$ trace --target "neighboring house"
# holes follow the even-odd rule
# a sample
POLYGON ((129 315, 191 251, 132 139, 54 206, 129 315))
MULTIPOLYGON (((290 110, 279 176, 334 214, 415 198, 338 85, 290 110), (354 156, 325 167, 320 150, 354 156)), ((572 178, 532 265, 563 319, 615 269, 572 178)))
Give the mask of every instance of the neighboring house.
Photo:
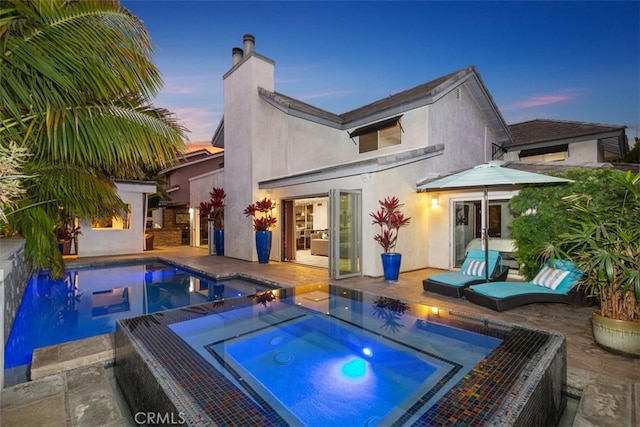
POLYGON ((155 182, 139 181, 123 181, 119 180, 115 182, 118 195, 127 206, 128 210, 123 212, 120 217, 95 218, 91 221, 80 221, 80 228, 81 234, 78 238, 78 247, 75 253, 80 257, 131 254, 141 253, 145 248, 145 221, 148 195, 155 193, 157 190, 155 182))
MULTIPOLYGON (((225 256, 253 261, 257 260, 251 219, 241 214, 248 204, 265 197, 276 201, 278 222, 273 234, 271 259, 279 261, 295 260, 298 241, 297 228, 302 226, 317 231, 313 219, 321 208, 328 237, 329 272, 332 277, 355 275, 381 276, 380 248, 373 238, 378 229, 371 224, 369 213, 379 209, 378 200, 395 195, 404 203, 404 215, 412 217, 410 227, 401 230, 396 250, 403 254, 402 271, 431 267, 449 268, 453 264, 451 215, 456 205, 443 198, 438 206, 432 206, 432 197, 416 191, 418 181, 467 168, 491 160, 496 149, 511 143, 509 130, 475 67, 468 67, 348 112, 335 115, 275 91, 274 61, 255 52, 253 36, 245 35, 244 49, 234 48, 232 52, 233 66, 224 76, 224 118, 214 136, 214 144, 225 150, 224 189, 228 195, 225 225, 225 256), (313 212, 296 213, 296 201, 303 199, 314 206, 313 212)), ((466 216, 467 227, 474 227, 473 211, 466 216)), ((480 199, 482 194, 469 193, 461 200, 480 199)))
POLYGON ((535 119, 530 121, 509 125, 513 142, 504 146, 505 154, 503 159, 507 161, 540 162, 559 162, 567 164, 578 165, 616 161, 620 160, 625 156, 628 147, 625 134, 625 126, 619 126, 569 121, 535 119))
POLYGON ((213 177, 220 174, 224 165, 224 152, 213 154, 206 149, 202 149, 179 156, 179 164, 160 171, 158 174, 165 179, 164 191, 169 195, 169 200, 159 202, 161 206, 150 213, 149 228, 154 228, 150 232, 156 236, 161 246, 189 245, 198 246, 207 244, 206 221, 200 221, 200 217, 193 217, 193 209, 198 207, 200 202, 210 199, 208 194, 216 183, 222 180, 213 177))
POLYGON ((171 199, 160 204, 163 206, 176 206, 189 207, 190 201, 190 179, 195 176, 207 173, 223 168, 224 164, 224 153, 211 154, 206 148, 181 155, 179 158, 179 164, 162 170, 157 174, 165 179, 165 185, 164 189, 171 199))

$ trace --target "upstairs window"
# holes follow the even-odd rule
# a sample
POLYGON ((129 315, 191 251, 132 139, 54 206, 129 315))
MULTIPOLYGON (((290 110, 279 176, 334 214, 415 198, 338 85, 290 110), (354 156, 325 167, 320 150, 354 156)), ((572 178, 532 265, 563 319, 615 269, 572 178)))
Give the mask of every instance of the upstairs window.
POLYGON ((567 159, 568 144, 563 144, 549 147, 545 147, 520 151, 519 156, 520 160, 525 161, 542 161, 546 162, 563 161, 567 159))
POLYGON ((359 153, 364 153, 395 145, 401 144, 401 136, 402 130, 400 122, 400 115, 392 118, 376 123, 359 128, 348 135, 352 138, 359 137, 359 153))

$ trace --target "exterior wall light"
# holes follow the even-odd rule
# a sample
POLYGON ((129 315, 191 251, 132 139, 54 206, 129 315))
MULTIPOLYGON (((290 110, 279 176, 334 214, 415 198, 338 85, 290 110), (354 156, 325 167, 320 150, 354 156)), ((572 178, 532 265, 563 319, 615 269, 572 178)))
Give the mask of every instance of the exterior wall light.
POLYGON ((439 204, 439 200, 437 195, 436 195, 432 197, 431 204, 432 207, 437 207, 439 204))

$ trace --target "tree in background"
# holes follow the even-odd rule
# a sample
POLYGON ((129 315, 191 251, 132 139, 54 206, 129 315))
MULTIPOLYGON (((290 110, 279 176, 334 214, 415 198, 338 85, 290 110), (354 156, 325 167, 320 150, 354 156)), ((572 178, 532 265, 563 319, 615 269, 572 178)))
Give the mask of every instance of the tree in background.
POLYGON ((636 137, 635 140, 635 144, 633 148, 629 150, 622 161, 628 163, 640 163, 640 138, 636 137))
POLYGON ((620 171, 613 169, 592 169, 576 168, 567 171, 559 176, 575 181, 566 185, 543 186, 529 186, 520 190, 519 194, 513 197, 510 202, 510 206, 514 213, 514 219, 511 224, 512 230, 512 235, 516 242, 516 249, 514 253, 517 261, 522 265, 521 272, 527 280, 533 279, 538 272, 544 257, 548 255, 552 249, 552 244, 559 235, 568 231, 570 227, 568 204, 563 198, 575 194, 582 194, 589 195, 591 206, 597 208, 622 203, 625 197, 624 189, 617 185, 615 176, 624 175, 620 171))
POLYGON ((72 1, 56 0, 42 1, 0 0, 0 143, 3 148, 14 144, 30 153, 23 167, 25 193, 21 195, 9 219, 8 227, 26 238, 25 255, 35 268, 51 268, 53 274, 61 274, 64 266, 54 231, 62 213, 83 219, 118 215, 124 206, 117 194, 113 179, 140 179, 147 173, 172 165, 185 147, 183 141, 185 130, 169 111, 152 106, 149 101, 157 95, 162 85, 160 73, 152 62, 151 40, 142 22, 113 0, 95 1, 72 1))

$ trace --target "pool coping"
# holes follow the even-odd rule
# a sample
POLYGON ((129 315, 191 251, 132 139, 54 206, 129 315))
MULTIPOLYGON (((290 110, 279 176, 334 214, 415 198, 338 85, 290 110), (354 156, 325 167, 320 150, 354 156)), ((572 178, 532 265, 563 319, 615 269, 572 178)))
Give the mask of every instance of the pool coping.
MULTIPOLYGON (((458 313, 451 319, 437 318, 439 322, 486 334, 504 334, 504 342, 470 371, 434 405, 415 412, 413 407, 398 421, 403 423, 413 418, 418 424, 433 425, 447 425, 453 419, 464 423, 478 421, 508 425, 520 422, 548 423, 555 422, 564 409, 566 398, 562 393, 566 386, 566 341, 562 334, 528 328, 465 313, 458 313), (483 390, 486 395, 471 390, 483 390)), ((254 303, 233 298, 228 305, 219 306, 209 303, 132 318, 119 320, 116 335, 116 377, 125 380, 144 373, 134 384, 127 383, 125 392, 130 405, 136 409, 179 414, 195 425, 221 420, 232 423, 256 422, 279 425, 278 416, 269 408, 265 409, 246 399, 245 394, 232 384, 218 371, 202 359, 196 352, 168 328, 170 324, 254 303), (188 364, 175 362, 194 356, 188 364), (202 392, 209 390, 224 390, 223 394, 202 392)), ((375 297, 375 294, 351 289, 351 293, 375 297)), ((332 288, 347 290, 337 285, 327 285, 332 288)), ((328 293, 339 295, 334 290, 328 293)))

